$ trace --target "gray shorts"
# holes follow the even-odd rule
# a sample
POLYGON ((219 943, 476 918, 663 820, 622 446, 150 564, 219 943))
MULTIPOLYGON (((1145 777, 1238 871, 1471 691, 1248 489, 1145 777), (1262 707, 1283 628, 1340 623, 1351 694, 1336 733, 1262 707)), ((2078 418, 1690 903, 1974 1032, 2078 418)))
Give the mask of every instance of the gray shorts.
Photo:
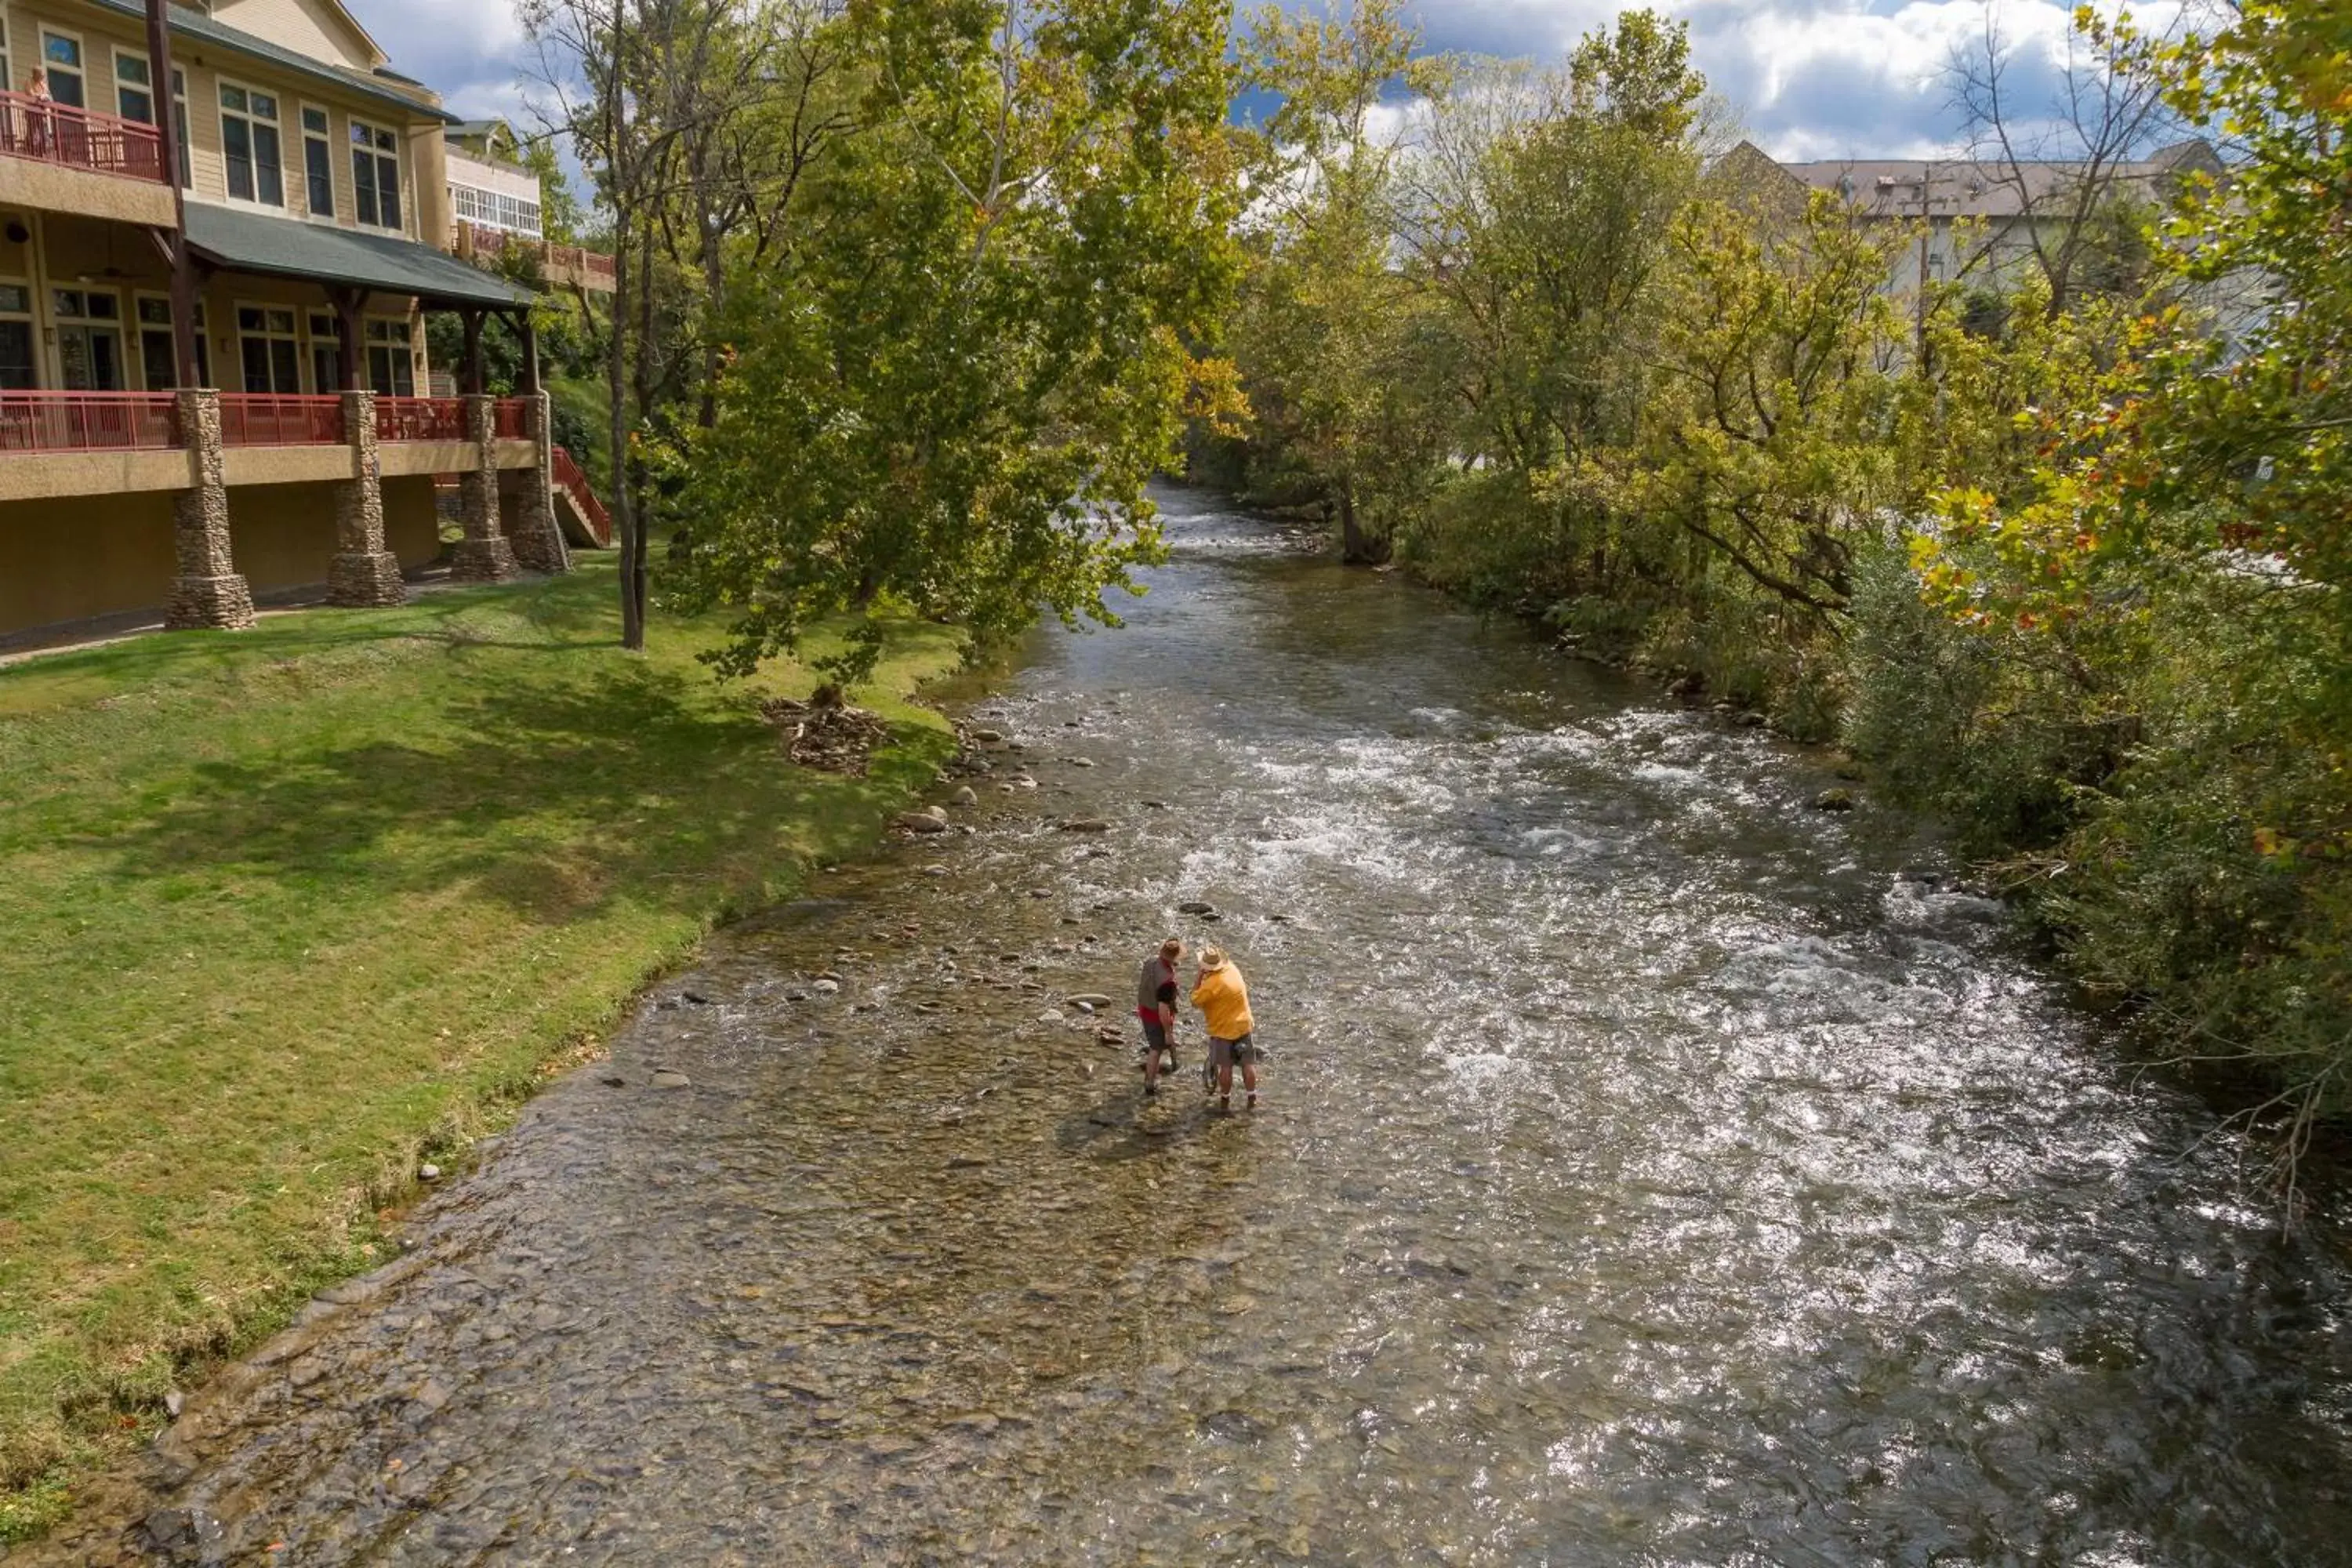
POLYGON ((1227 1040, 1213 1037, 1209 1040, 1209 1066, 1213 1070, 1226 1067, 1254 1064, 1259 1058, 1254 1043, 1254 1036, 1245 1036, 1237 1040, 1227 1040))

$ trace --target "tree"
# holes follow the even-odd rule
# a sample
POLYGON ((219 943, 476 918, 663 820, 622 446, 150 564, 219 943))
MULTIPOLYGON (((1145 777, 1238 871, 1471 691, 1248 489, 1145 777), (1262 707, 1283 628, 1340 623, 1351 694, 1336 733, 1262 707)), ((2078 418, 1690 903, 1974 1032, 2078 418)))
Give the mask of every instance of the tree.
POLYGON ((685 601, 735 608, 737 636, 721 666, 740 672, 844 610, 856 616, 846 649, 824 661, 845 681, 868 670, 893 607, 956 622, 976 644, 1011 636, 1044 604, 1067 621, 1115 621, 1102 596, 1159 550, 1143 482, 1171 458, 1189 395, 1213 378, 1186 349, 1209 341, 1230 288, 1234 193, 1221 121, 1229 94, 1223 9, 1212 0, 1137 6, 1121 0, 872 0, 849 14, 865 82, 860 134, 832 148, 824 174, 803 193, 812 242, 751 254, 730 288, 729 344, 713 423, 684 444, 696 543, 677 579, 685 601))
MULTIPOLYGON (((2008 192, 2020 216, 1990 237, 2022 236, 2024 251, 2042 277, 2044 312, 2056 315, 2087 288, 2116 288, 2117 262, 2135 254, 2136 230, 2117 224, 2126 212, 2143 216, 2158 193, 2139 189, 2130 176, 2135 159, 2183 126, 2157 76, 2133 68, 2132 45, 2116 32, 2077 26, 2065 31, 2054 87, 2045 101, 2022 100, 2016 87, 2017 50, 2001 30, 1996 4, 1986 0, 1978 39, 1956 50, 1948 68, 1953 100, 1967 127, 1971 177, 1983 177, 2008 192), (2053 166, 2064 169, 2063 178, 2049 178, 2053 166)), ((1982 253, 1955 272, 1985 260, 1982 253)))
POLYGON ((1364 476, 1373 461, 1383 390, 1391 384, 1397 327, 1407 292, 1393 247, 1403 132, 1382 100, 1394 87, 1426 94, 1444 79, 1441 65, 1414 58, 1420 35, 1402 21, 1400 0, 1359 0, 1343 14, 1286 11, 1267 5, 1253 16, 1242 44, 1244 81, 1283 97, 1251 147, 1248 280, 1237 313, 1237 337, 1248 349, 1243 376, 1258 419, 1276 446, 1306 470, 1340 531, 1347 560, 1366 563, 1383 558, 1387 544, 1362 517, 1364 476))

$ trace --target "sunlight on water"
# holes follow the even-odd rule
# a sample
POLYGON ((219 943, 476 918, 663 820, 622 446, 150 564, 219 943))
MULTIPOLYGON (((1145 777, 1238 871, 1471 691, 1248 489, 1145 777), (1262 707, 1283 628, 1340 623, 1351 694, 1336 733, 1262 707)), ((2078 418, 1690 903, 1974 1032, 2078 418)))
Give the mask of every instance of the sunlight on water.
POLYGON ((1810 812, 1825 764, 1461 616, 1397 581, 1320 565, 1281 532, 1173 497, 1171 563, 1118 634, 1039 636, 1029 668, 982 710, 1024 750, 997 756, 971 833, 903 849, 719 941, 698 972, 661 988, 602 1063, 551 1090, 478 1174, 436 1200, 380 1293, 312 1321, 192 1414, 167 1448, 166 1495, 220 1521, 231 1561, 370 1562, 2322 1564, 2352 1562, 2352 1363, 2337 1214, 2289 1241, 2233 1138, 2092 1038, 1995 905, 1960 889, 1930 835, 1885 811, 1810 812), (1263 1107, 1222 1117, 1202 1104, 1193 1024, 1182 1072, 1151 1102, 1101 1026, 1127 1019, 1136 964, 1165 930, 1228 945, 1248 975, 1269 1060, 1263 1107))

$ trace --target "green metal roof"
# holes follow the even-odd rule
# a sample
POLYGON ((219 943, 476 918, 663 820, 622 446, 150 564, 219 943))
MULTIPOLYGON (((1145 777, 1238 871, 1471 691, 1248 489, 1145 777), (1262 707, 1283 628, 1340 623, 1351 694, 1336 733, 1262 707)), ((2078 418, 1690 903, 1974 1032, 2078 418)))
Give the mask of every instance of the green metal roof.
POLYGON ((409 240, 244 211, 193 200, 185 205, 186 235, 193 250, 203 259, 226 270, 302 279, 422 299, 429 308, 468 306, 507 309, 528 307, 534 296, 451 256, 409 240))
MULTIPOLYGON (((457 122, 457 117, 383 86, 365 76, 314 59, 242 30, 223 24, 204 12, 178 5, 171 5, 168 15, 173 37, 219 47, 320 82, 325 82, 360 97, 399 107, 412 115, 433 119, 446 124, 457 122)), ((147 12, 142 0, 86 0, 96 8, 143 23, 147 12)))

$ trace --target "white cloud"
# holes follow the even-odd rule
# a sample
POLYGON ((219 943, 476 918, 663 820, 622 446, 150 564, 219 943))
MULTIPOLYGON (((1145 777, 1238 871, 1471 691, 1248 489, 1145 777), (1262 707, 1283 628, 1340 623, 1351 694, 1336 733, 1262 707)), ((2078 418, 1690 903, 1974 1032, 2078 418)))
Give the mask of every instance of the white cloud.
MULTIPOLYGON (((1984 0, 1683 0, 1663 7, 1689 25, 1696 62, 1767 152, 1787 158, 1916 156, 1952 148, 1963 130, 1950 100, 1947 68, 1954 48, 1981 36, 1984 0)), ((1422 0, 1416 10, 1432 48, 1555 59, 1585 33, 1608 22, 1622 6, 1603 0, 1422 0)), ((2043 57, 2065 35, 2071 6, 2057 0, 1996 0, 2002 31, 2011 45, 2043 57)))
POLYGON ((469 118, 498 116, 520 119, 526 74, 536 66, 536 55, 511 0, 345 0, 353 14, 390 57, 391 68, 419 80, 440 94, 452 112, 469 118))

